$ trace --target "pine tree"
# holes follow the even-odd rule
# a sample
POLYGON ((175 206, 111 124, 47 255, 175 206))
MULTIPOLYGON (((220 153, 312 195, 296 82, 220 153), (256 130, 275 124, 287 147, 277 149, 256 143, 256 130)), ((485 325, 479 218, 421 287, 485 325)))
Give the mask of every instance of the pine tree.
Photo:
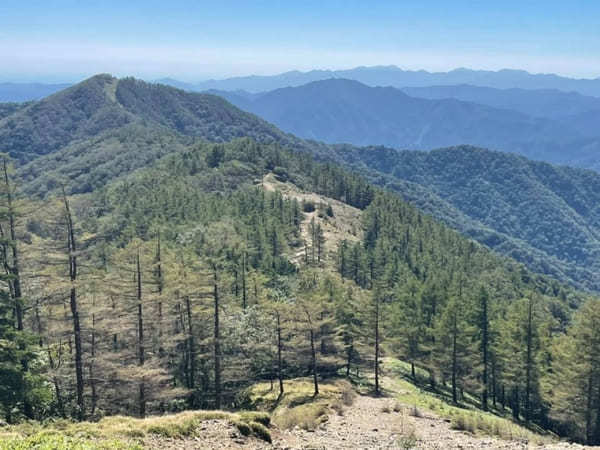
POLYGON ((436 339, 433 353, 436 369, 444 379, 451 378, 452 400, 456 405, 459 401, 458 391, 462 392, 465 384, 465 378, 470 375, 473 364, 473 327, 468 324, 466 311, 465 300, 460 294, 451 296, 438 319, 436 320, 434 332, 436 339))

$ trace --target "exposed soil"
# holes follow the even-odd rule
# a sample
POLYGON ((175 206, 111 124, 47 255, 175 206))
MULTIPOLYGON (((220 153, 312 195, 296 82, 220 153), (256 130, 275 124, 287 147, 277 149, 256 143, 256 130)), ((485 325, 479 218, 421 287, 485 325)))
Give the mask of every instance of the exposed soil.
MULTIPOLYGON (((268 191, 278 191, 288 198, 295 198, 300 202, 312 201, 315 205, 322 204, 331 206, 333 211, 333 217, 319 217, 318 212, 304 213, 304 219, 301 225, 301 237, 308 246, 311 242, 309 229, 309 225, 312 219, 321 224, 325 240, 325 254, 323 258, 326 263, 335 260, 334 256, 339 242, 345 239, 350 242, 357 242, 362 236, 362 230, 360 216, 362 211, 339 201, 310 192, 302 192, 294 184, 278 181, 273 174, 268 174, 263 178, 262 183, 263 188, 268 191)), ((306 248, 302 247, 295 249, 294 254, 289 256, 292 262, 300 262, 304 257, 306 248)))
POLYGON ((342 414, 332 413, 327 421, 313 431, 307 431, 297 427, 291 430, 270 429, 273 439, 272 444, 250 437, 243 437, 236 428, 226 422, 215 420, 207 421, 201 430, 202 437, 182 440, 176 439, 153 438, 145 441, 148 448, 167 450, 180 449, 270 449, 274 450, 361 449, 542 449, 558 450, 567 449, 577 450, 593 448, 566 443, 560 443, 540 445, 519 441, 511 441, 476 435, 451 429, 449 421, 427 412, 416 418, 409 414, 410 407, 406 405, 394 412, 394 407, 397 403, 391 397, 374 397, 366 395, 358 395, 352 406, 346 408, 342 414))

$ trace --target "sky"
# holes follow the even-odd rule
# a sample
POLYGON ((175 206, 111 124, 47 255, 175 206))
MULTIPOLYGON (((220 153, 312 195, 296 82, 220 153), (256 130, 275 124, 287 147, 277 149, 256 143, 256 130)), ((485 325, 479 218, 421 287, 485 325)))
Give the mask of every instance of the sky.
POLYGON ((265 75, 291 70, 344 69, 358 66, 391 65, 413 70, 445 71, 460 67, 491 70, 506 68, 522 69, 535 73, 552 73, 581 78, 600 78, 600 2, 596 0, 516 0, 488 1, 338 0, 250 1, 218 0, 119 0, 0 0, 0 81, 72 82, 99 73, 155 79, 169 76, 188 82, 254 74, 265 75))

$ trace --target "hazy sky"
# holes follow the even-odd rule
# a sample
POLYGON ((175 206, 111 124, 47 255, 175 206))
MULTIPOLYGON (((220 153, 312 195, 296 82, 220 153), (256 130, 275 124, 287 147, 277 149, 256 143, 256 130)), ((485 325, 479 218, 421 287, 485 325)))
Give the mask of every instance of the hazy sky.
POLYGON ((306 0, 283 1, 119 0, 0 0, 0 80, 74 81, 99 72, 153 78, 169 76, 188 81, 248 74, 272 74, 295 69, 348 68, 360 65, 396 65, 402 68, 443 71, 458 67, 481 69, 519 68, 534 72, 549 72, 588 78, 600 76, 600 1, 554 0, 441 1, 375 0, 350 1, 306 0))

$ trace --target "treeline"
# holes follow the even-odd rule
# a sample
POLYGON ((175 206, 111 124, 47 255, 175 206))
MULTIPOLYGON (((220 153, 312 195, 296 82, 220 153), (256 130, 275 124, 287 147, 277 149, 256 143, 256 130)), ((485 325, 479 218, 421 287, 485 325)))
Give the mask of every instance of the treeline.
MULTIPOLYGON (((321 377, 373 370, 379 391, 380 360, 383 355, 398 356, 427 373, 433 389, 449 385, 457 404, 476 394, 482 406, 511 408, 516 419, 532 422, 595 443, 600 377, 594 371, 600 356, 590 351, 584 359, 576 356, 597 325, 593 314, 570 316, 583 301, 581 294, 534 274, 445 228, 392 195, 373 188, 360 177, 302 155, 245 139, 226 144, 204 144, 167 156, 152 167, 137 172, 90 195, 69 198, 60 191, 44 203, 17 197, 8 173, 3 184, 2 259, 5 270, 0 325, 0 410, 8 421, 56 416, 92 419, 114 413, 143 415, 190 408, 231 408, 245 405, 245 388, 258 380, 270 380, 284 394, 286 378, 311 375, 317 394, 321 377), (362 209, 362 235, 359 242, 341 241, 335 259, 322 250, 328 243, 321 227, 336 211, 323 207, 312 223, 305 220, 308 205, 261 186, 265 173, 303 188, 362 209), (289 261, 297 253, 307 255, 295 264, 289 261)), ((592 299, 582 311, 598 309, 592 299)))

